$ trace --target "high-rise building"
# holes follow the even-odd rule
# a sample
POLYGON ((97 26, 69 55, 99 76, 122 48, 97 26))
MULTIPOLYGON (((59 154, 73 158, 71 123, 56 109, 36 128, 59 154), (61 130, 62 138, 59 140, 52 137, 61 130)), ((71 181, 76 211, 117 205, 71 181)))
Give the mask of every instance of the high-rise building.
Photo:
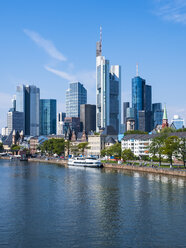
POLYGON ((2 127, 1 135, 4 136, 8 136, 8 127, 4 127, 3 129, 2 127))
POLYGON ((110 125, 115 129, 118 134, 120 133, 121 115, 121 67, 118 65, 112 65, 110 69, 110 105, 109 103, 110 109, 110 117, 109 115, 110 121, 110 125))
POLYGON ((66 91, 66 116, 69 117, 80 117, 80 105, 82 104, 86 104, 87 102, 87 91, 84 87, 80 82, 69 83, 69 87, 66 91))
POLYGON ((16 111, 23 112, 24 114, 24 131, 25 135, 38 136, 39 134, 39 109, 40 93, 40 89, 33 85, 29 85, 25 86, 26 85, 19 85, 21 86, 17 86, 16 93, 16 111))
POLYGON ((130 103, 128 102, 123 102, 123 119, 124 129, 124 133, 127 129, 127 124, 126 126, 127 118, 127 108, 131 107, 130 106, 130 103))
POLYGON ((110 125, 112 125, 118 134, 120 132, 121 116, 121 69, 119 65, 112 66, 110 67, 109 62, 102 54, 102 30, 100 30, 100 40, 96 46, 96 96, 97 94, 96 101, 96 127, 97 131, 110 125))
POLYGON ((96 105, 86 104, 82 104, 84 105, 80 105, 80 119, 81 127, 81 131, 85 131, 86 135, 87 134, 91 131, 96 131, 96 105))
POLYGON ((63 135, 64 133, 64 122, 66 115, 66 113, 60 112, 57 114, 57 135, 63 135))
POLYGON ((144 106, 146 111, 152 111, 152 87, 149 85, 145 85, 145 106, 144 106))
POLYGON ((184 119, 182 118, 178 115, 174 115, 174 119, 173 117, 172 122, 173 126, 177 129, 181 129, 184 128, 184 119))
POLYGON ((138 75, 138 65, 137 67, 137 75, 132 80, 132 106, 135 110, 136 115, 135 118, 135 129, 143 131, 148 131, 153 129, 153 125, 152 118, 153 118, 152 111, 152 88, 150 85, 146 85, 146 81, 140 77, 138 75), (139 121, 139 117, 140 119, 140 124, 139 121))
POLYGON ((152 105, 153 121, 153 126, 155 129, 157 125, 162 125, 163 115, 162 104, 160 103, 153 103, 152 105))
POLYGON ((80 118, 78 117, 65 117, 64 124, 64 129, 65 135, 66 137, 67 133, 72 132, 70 133, 75 132, 77 134, 80 130, 80 118))
POLYGON ((54 99, 41 99, 40 102, 40 135, 47 135, 56 134, 56 100, 54 99))
POLYGON ((14 129, 16 133, 17 132, 19 132, 23 131, 24 125, 24 114, 23 112, 13 111, 9 111, 7 115, 7 120, 8 132, 8 136, 14 129))

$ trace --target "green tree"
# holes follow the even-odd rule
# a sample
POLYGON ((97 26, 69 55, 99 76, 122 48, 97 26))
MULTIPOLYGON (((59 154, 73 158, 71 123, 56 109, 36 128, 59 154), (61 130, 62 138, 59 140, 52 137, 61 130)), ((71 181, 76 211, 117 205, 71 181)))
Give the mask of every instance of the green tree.
POLYGON ((138 130, 132 130, 125 132, 124 135, 133 134, 148 134, 148 132, 146 132, 138 130))
POLYGON ((186 138, 181 138, 179 139, 178 150, 178 157, 182 157, 181 158, 183 162, 185 168, 186 162, 186 138))
POLYGON ((108 148, 107 151, 107 155, 114 156, 120 158, 121 158, 121 151, 122 153, 121 147, 121 143, 118 142, 108 148))
POLYGON ((63 153, 64 153, 65 146, 65 142, 64 139, 50 139, 48 140, 47 140, 43 143, 41 147, 41 151, 44 152, 48 153, 50 155, 54 154, 61 155, 63 153))
POLYGON ((162 149, 163 154, 167 155, 169 161, 171 166, 172 166, 172 162, 173 156, 176 156, 178 151, 179 143, 179 138, 176 136, 170 136, 166 138, 164 142, 163 151, 162 149))
POLYGON ((171 133, 172 133, 176 131, 174 128, 168 127, 163 127, 165 128, 161 129, 161 133, 166 133, 164 134, 171 133))
POLYGON ((88 147, 88 142, 81 142, 83 143, 79 143, 77 146, 80 151, 84 157, 85 148, 86 149, 90 149, 90 147, 88 147))
POLYGON ((14 152, 16 152, 20 150, 20 146, 16 145, 12 145, 11 147, 11 151, 14 152))
POLYGON ((134 154, 131 150, 132 149, 127 149, 123 150, 123 151, 121 156, 124 161, 130 160, 134 160, 135 157, 134 154))
POLYGON ((159 161, 159 165, 161 166, 162 159, 163 147, 165 141, 167 137, 167 134, 161 134, 161 135, 154 138, 151 143, 149 147, 149 151, 153 156, 154 158, 157 154, 158 155, 159 161))
POLYGON ((4 144, 0 143, 0 152, 2 153, 4 150, 3 145, 4 144))

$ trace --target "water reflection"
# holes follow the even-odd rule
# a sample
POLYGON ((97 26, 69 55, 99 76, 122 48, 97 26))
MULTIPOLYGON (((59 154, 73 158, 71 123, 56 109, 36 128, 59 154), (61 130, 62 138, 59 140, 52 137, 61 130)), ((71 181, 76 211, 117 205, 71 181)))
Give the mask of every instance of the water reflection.
POLYGON ((0 209, 1 213, 0 226, 0 246, 15 247, 63 247, 67 248, 76 247, 84 248, 85 247, 94 248, 101 247, 105 248, 126 247, 177 247, 185 245, 186 239, 185 235, 186 207, 186 182, 184 178, 161 175, 106 169, 99 170, 93 169, 65 168, 53 165, 29 163, 30 164, 5 162, 0 161, 0 209))

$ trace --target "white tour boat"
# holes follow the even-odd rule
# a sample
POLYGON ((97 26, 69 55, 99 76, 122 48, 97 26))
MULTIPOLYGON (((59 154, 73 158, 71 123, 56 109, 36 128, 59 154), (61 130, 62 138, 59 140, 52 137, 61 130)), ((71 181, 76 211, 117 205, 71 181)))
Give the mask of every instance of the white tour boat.
POLYGON ((68 161, 68 165, 71 166, 85 167, 100 168, 102 167, 101 161, 99 159, 92 157, 75 157, 73 158, 69 158, 68 161))

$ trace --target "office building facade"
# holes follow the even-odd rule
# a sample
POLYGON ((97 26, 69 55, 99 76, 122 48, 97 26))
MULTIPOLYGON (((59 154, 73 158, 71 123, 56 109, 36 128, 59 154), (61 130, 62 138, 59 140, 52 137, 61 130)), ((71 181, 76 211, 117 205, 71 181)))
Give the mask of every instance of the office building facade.
POLYGON ((67 114, 63 112, 59 112, 57 115, 57 135, 64 135, 64 122, 66 115, 67 114))
POLYGON ((39 134, 39 120, 40 122, 39 114, 40 108, 39 110, 40 98, 40 89, 33 85, 29 85, 25 86, 26 85, 21 85, 16 87, 16 111, 25 113, 24 114, 24 131, 25 135, 38 136, 39 134))
POLYGON ((153 103, 152 106, 153 122, 153 126, 155 129, 158 125, 162 125, 163 116, 163 112, 162 105, 161 103, 153 103))
POLYGON ((127 108, 131 107, 130 106, 130 103, 128 102, 123 102, 123 117, 124 131, 128 130, 127 129, 126 123, 127 121, 127 108))
POLYGON ((96 49, 96 130, 98 131, 105 128, 111 124, 117 132, 120 133, 121 115, 121 66, 117 65, 110 67, 109 59, 108 61, 102 54, 102 32, 100 35, 100 40, 97 44, 96 49))
POLYGON ((80 105, 82 104, 86 104, 87 102, 87 91, 84 87, 80 82, 69 83, 69 87, 66 91, 66 117, 80 117, 80 105))
POLYGON ((40 102, 40 135, 47 135, 56 134, 56 100, 54 99, 41 99, 40 102))
POLYGON ((23 131, 24 127, 24 114, 23 112, 13 111, 9 111, 7 115, 7 123, 8 131, 8 135, 13 131, 18 132, 16 131, 20 132, 23 131))
POLYGON ((172 122, 173 126, 177 129, 181 129, 184 128, 184 119, 182 118, 178 115, 174 115, 174 119, 173 117, 172 122))
POLYGON ((82 104, 84 105, 80 105, 80 117, 81 131, 85 131, 86 135, 87 134, 92 131, 96 131, 96 105, 86 104, 82 104))

